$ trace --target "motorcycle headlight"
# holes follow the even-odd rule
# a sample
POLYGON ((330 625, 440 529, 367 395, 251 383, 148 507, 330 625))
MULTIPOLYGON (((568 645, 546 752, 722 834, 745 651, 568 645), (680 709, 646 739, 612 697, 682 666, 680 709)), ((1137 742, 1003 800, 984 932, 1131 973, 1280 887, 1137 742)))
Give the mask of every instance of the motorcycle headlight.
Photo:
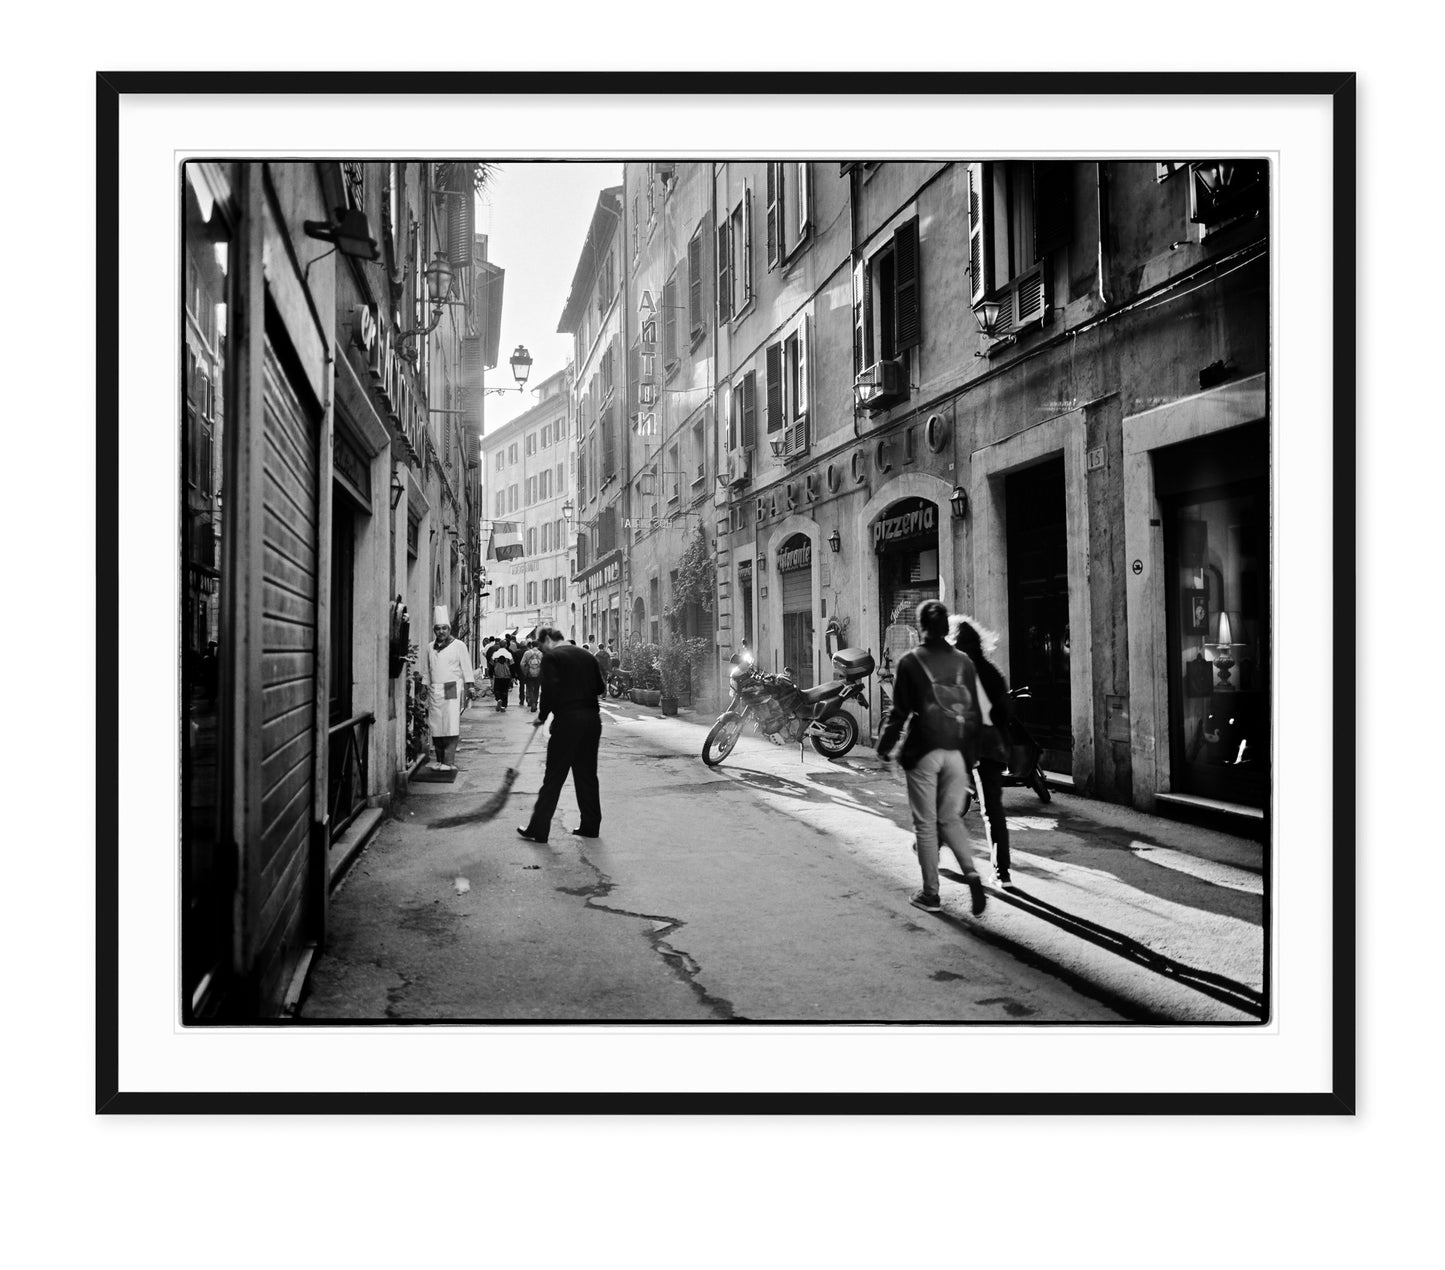
POLYGON ((730 680, 736 680, 746 673, 744 665, 735 665, 730 672, 730 680))

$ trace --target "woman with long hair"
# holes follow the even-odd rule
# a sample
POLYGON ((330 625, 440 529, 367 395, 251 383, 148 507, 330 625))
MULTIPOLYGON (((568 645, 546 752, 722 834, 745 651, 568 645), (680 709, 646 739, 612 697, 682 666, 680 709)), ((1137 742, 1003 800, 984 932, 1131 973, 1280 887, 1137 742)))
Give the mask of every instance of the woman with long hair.
POLYGON ((1007 683, 1002 674, 986 657, 997 646, 998 636, 968 615, 950 615, 953 645, 973 662, 986 701, 977 768, 980 783, 981 813, 987 818, 993 849, 993 871, 996 884, 1011 888, 1009 835, 1002 804, 1002 783, 1008 760, 1007 733, 1009 702, 1007 683))

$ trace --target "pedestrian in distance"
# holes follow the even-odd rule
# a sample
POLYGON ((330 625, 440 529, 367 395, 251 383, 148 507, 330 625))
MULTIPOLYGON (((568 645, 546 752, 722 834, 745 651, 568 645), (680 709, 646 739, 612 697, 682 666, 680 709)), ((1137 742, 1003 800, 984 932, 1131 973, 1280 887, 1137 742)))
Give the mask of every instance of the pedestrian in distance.
POLYGON ((507 709, 513 678, 512 657, 505 647, 500 647, 494 651, 491 662, 493 689, 497 700, 496 711, 503 712, 507 709))
POLYGON ((516 830, 521 837, 536 843, 546 843, 563 784, 570 772, 578 804, 580 824, 569 832, 583 838, 596 838, 600 835, 601 811, 597 766, 602 724, 598 702, 607 690, 595 656, 565 641, 559 629, 547 627, 538 632, 543 652, 539 709, 532 726, 539 727, 552 718, 543 782, 529 822, 516 830))
POLYGON ((537 709, 540 686, 541 666, 543 655, 535 640, 529 640, 521 656, 522 685, 526 709, 533 711, 537 709))
POLYGON ((428 721, 439 769, 451 770, 453 753, 459 734, 459 723, 462 701, 474 691, 474 672, 466 645, 451 635, 448 606, 439 604, 434 610, 434 642, 427 647, 428 721))
POLYGON ((938 858, 940 836, 953 852, 970 890, 972 912, 977 916, 985 910, 986 895, 972 856, 962 818, 964 798, 969 786, 968 772, 976 757, 981 722, 975 668, 969 658, 948 643, 949 618, 946 606, 939 600, 926 600, 917 606, 916 621, 924 642, 904 652, 896 664, 892 700, 878 744, 878 756, 886 762, 908 723, 912 720, 897 756, 906 776, 923 886, 910 902, 925 911, 940 912, 938 858))
POLYGON ((604 680, 612 670, 613 660, 610 650, 610 643, 606 644, 599 643, 595 656, 604 680))
POLYGON ((1005 888, 1012 887, 1009 836, 1002 803, 1003 776, 1008 764, 1007 741, 1010 710, 1007 681, 985 654, 997 646, 997 636, 968 615, 953 615, 950 620, 954 646, 973 662, 980 687, 981 732, 978 759, 975 770, 982 815, 986 818, 993 852, 993 872, 996 883, 1005 888))

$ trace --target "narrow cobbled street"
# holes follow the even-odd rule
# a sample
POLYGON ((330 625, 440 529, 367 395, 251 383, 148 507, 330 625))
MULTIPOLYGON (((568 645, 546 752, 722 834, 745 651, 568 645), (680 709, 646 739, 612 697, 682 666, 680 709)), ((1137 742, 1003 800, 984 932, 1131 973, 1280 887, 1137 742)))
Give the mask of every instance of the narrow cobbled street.
MULTIPOLYGON (((545 847, 518 838, 542 777, 542 737, 529 749, 507 807, 491 822, 457 829, 428 829, 429 822, 479 804, 493 792, 525 741, 532 716, 516 707, 498 714, 487 701, 464 714, 458 778, 453 784, 412 784, 331 899, 327 948, 314 964, 299 1016, 308 1020, 487 1020, 1065 1023, 1139 1021, 1254 1021, 1262 1016, 1262 884, 1259 845, 1059 793, 1047 807, 1027 788, 1005 791, 1014 847, 1014 893, 993 889, 984 915, 969 914, 966 889, 945 859, 942 915, 923 914, 908 903, 917 881, 902 779, 863 745, 839 763, 748 735, 720 768, 708 769, 697 756, 710 718, 608 702, 600 763, 604 818, 600 839, 574 838, 575 803, 569 782, 545 847)), ((967 824, 982 839, 976 810, 967 824)))

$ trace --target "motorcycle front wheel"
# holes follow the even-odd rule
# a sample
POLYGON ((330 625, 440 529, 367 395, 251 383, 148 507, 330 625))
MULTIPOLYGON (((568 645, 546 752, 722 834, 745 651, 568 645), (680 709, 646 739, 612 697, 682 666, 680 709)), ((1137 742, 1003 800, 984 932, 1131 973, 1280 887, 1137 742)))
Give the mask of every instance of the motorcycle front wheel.
POLYGON ((744 721, 741 715, 728 711, 720 717, 709 732, 702 748, 702 759, 708 766, 715 766, 721 763, 734 748, 743 731, 744 721))
POLYGON ((611 697, 615 699, 621 698, 624 695, 621 683, 617 678, 613 677, 608 680, 608 690, 611 697))
POLYGON ((816 735, 811 738, 811 743, 815 751, 826 758, 834 759, 842 757, 856 745, 859 737, 859 729, 856 721, 849 713, 841 713, 821 721, 820 726, 825 729, 824 735, 816 735))
POLYGON ((1042 802, 1046 804, 1051 801, 1051 793, 1042 769, 1035 765, 1030 780, 1030 785, 1042 802))

